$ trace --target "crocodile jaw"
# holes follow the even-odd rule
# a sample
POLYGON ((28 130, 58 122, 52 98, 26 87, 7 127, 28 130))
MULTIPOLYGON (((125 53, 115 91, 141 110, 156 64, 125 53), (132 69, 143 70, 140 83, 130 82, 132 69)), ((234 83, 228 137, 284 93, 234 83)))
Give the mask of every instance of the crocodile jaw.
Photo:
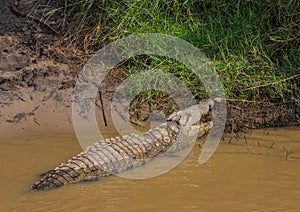
POLYGON ((211 121, 203 123, 200 124, 194 125, 191 126, 189 131, 188 134, 188 144, 189 144, 194 141, 198 138, 201 138, 206 135, 213 126, 213 122, 211 121))

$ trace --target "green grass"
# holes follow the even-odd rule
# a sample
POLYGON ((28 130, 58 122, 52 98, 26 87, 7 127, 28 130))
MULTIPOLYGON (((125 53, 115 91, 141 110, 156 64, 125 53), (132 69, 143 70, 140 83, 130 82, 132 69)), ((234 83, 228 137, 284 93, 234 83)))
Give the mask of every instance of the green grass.
MULTIPOLYGON (((118 1, 98 0, 74 0, 71 4, 64 5, 68 19, 78 22, 75 29, 69 33, 69 38, 85 51, 96 51, 106 44, 131 34, 151 32, 167 34, 179 37, 191 43, 205 53, 207 57, 211 59, 222 81, 226 94, 226 98, 230 101, 250 101, 259 102, 263 101, 282 102, 296 101, 300 106, 300 68, 300 2, 296 0, 243 1, 223 0, 154 0, 150 1, 136 0, 122 0, 118 1)), ((170 59, 151 55, 134 58, 127 62, 128 75, 139 69, 159 69, 168 70, 176 75, 188 85, 197 97, 201 98, 206 95, 201 83, 187 68, 170 59)))

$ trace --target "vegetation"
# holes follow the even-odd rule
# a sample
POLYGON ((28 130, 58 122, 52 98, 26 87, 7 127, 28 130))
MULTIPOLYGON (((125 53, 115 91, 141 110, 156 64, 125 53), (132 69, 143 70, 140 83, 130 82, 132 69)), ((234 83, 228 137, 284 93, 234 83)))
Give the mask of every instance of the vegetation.
MULTIPOLYGON (((293 101, 300 105, 300 8, 300 2, 296 0, 237 1, 229 0, 154 0, 150 1, 136 0, 122 0, 118 1, 98 0, 75 0, 71 3, 65 2, 60 10, 64 10, 66 19, 71 19, 77 23, 67 35, 69 39, 87 53, 95 51, 110 42, 131 34, 150 32, 167 34, 179 37, 191 43, 205 53, 207 57, 211 59, 223 83, 228 101, 278 102, 286 102, 293 101)), ((197 97, 205 97, 205 92, 196 77, 191 74, 184 66, 166 58, 156 57, 152 55, 131 59, 127 64, 128 75, 136 70, 156 68, 171 71, 188 85, 197 97)))
POLYGON ((284 156, 285 160, 287 160, 293 151, 292 152, 292 147, 288 147, 284 145, 282 147, 282 155, 284 156))

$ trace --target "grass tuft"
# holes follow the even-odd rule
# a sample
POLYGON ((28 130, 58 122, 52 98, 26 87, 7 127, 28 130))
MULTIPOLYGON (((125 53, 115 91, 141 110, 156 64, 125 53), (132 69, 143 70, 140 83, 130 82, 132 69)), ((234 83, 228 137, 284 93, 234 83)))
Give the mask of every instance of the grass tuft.
MULTIPOLYGON (((68 40, 86 52, 95 51, 108 43, 131 34, 150 32, 167 34, 179 37, 191 43, 205 53, 207 57, 211 59, 223 83, 228 101, 279 102, 296 102, 300 108, 300 21, 300 1, 294 0, 244 1, 212 0, 155 0, 151 1, 133 0, 110 1, 106 0, 75 0, 71 1, 63 1, 62 6, 67 18, 78 24, 67 33, 68 40)), ((170 71, 186 83, 199 99, 206 95, 200 81, 185 67, 168 58, 156 57, 152 55, 134 58, 127 62, 127 75, 133 73, 140 69, 144 70, 153 68, 170 71)))

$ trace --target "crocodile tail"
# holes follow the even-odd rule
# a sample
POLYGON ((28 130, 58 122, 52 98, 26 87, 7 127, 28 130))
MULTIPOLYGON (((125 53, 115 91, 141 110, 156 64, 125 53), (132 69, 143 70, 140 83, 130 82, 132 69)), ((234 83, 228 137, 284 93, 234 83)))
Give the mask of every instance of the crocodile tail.
POLYGON ((66 184, 70 184, 82 181, 97 180, 101 176, 105 176, 110 174, 102 170, 95 166, 91 160, 87 157, 85 153, 81 153, 76 156, 67 161, 68 162, 63 163, 54 169, 49 171, 42 175, 41 179, 34 183, 31 187, 31 189, 36 190, 44 190, 56 188, 60 187, 66 184))
POLYGON ((121 137, 112 138, 100 141, 91 146, 87 147, 86 151, 81 153, 64 163, 63 163, 54 169, 47 172, 35 183, 30 187, 34 190, 42 190, 56 188, 60 187, 66 184, 70 184, 82 181, 86 181, 97 180, 101 177, 112 174, 116 174, 134 167, 137 167, 143 165, 145 161, 154 157, 170 148, 176 139, 179 128, 175 123, 172 122, 168 123, 164 123, 143 135, 132 134, 121 137))

